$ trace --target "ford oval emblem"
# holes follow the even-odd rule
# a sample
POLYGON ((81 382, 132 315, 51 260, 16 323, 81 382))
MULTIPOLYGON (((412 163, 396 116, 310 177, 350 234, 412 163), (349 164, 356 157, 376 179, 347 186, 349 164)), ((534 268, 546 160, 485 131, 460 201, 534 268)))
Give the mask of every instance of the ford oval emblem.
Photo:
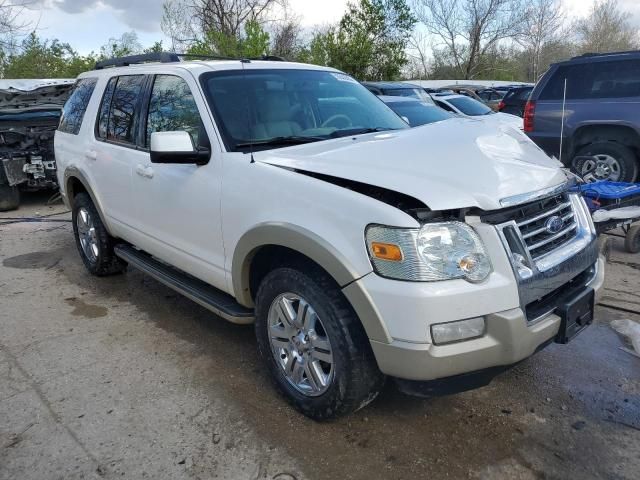
POLYGON ((564 226, 564 220, 559 216, 551 216, 545 223, 545 227, 546 231, 550 234, 555 234, 561 231, 564 226))

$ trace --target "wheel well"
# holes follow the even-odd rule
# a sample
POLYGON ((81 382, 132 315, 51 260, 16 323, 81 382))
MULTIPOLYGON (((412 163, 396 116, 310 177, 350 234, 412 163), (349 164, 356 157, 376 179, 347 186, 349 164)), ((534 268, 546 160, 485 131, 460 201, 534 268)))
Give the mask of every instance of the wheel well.
POLYGON ((258 289, 262 281, 268 273, 277 268, 284 267, 290 267, 297 268, 307 273, 323 275, 332 278, 330 274, 316 262, 305 255, 290 248, 278 245, 266 245, 258 248, 252 253, 250 261, 249 278, 249 284, 251 299, 255 300, 258 289))
POLYGON ((575 132, 573 139, 573 152, 574 154, 583 147, 589 144, 600 141, 611 141, 619 143, 632 149, 636 154, 640 153, 640 135, 633 128, 626 126, 604 125, 590 125, 581 127, 575 132))
POLYGON ((73 208, 74 199, 77 194, 82 192, 89 193, 84 185, 78 178, 74 177, 70 177, 67 182, 66 188, 66 192, 69 203, 73 208))

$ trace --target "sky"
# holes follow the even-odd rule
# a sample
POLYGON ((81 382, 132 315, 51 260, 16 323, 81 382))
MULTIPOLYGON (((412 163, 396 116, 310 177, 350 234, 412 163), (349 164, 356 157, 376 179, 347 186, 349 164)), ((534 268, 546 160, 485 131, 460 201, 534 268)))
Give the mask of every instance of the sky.
MULTIPOLYGON (((58 39, 69 44, 83 55, 97 50, 111 38, 120 37, 124 32, 135 30, 142 45, 147 46, 164 37, 160 29, 160 20, 162 16, 162 0, 35 0, 28 9, 24 9, 20 16, 22 20, 34 26, 41 37, 58 39)), ((340 19, 346 9, 347 0, 289 0, 289 5, 292 12, 298 16, 305 27, 310 27, 331 23, 340 19)), ((587 14, 594 0, 563 0, 567 13, 575 18, 587 14)), ((630 13, 630 21, 640 27, 640 0, 619 0, 620 8, 630 13)))

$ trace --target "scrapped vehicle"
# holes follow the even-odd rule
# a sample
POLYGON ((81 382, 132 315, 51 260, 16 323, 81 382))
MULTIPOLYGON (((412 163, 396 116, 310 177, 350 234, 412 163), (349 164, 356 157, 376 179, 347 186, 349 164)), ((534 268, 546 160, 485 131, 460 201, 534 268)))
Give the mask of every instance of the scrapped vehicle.
POLYGON ((100 276, 124 272, 127 265, 139 269, 231 322, 254 325, 260 355, 278 390, 301 412, 319 421, 356 411, 374 400, 387 378, 393 378, 405 392, 426 394, 445 384, 449 392, 486 384, 497 372, 528 357, 552 341, 566 343, 592 322, 595 299, 602 288, 604 271, 591 218, 582 196, 570 191, 570 176, 519 131, 458 117, 413 129, 351 76, 327 67, 265 60, 181 61, 178 54, 137 55, 103 62, 80 76, 77 85, 88 93, 63 115, 73 129, 61 127, 54 138, 63 200, 71 207, 76 246, 88 272, 100 276))
POLYGON ((417 85, 403 82, 366 82, 366 81, 361 84, 377 96, 398 96, 414 98, 423 102, 433 104, 433 100, 427 91, 423 88, 417 85))
POLYGON ((586 54, 551 66, 537 84, 525 108, 524 129, 528 136, 546 152, 559 158, 577 174, 589 182, 602 180, 633 182, 640 179, 640 116, 637 111, 640 98, 640 50, 636 51, 601 54, 586 54))
POLYGON ((19 206, 21 189, 35 190, 45 188, 55 189, 57 185, 56 166, 53 149, 54 135, 60 119, 61 109, 67 99, 74 80, 0 80, 0 211, 12 210, 19 206))
POLYGON ((407 123, 409 126, 414 127, 454 118, 455 116, 432 104, 422 102, 414 98, 408 97, 380 96, 379 98, 407 123))
POLYGON ((533 89, 530 85, 523 87, 519 87, 510 89, 498 105, 498 111, 502 113, 506 113, 522 117, 524 116, 525 106, 533 89))
POLYGON ((478 119, 493 125, 507 125, 520 130, 523 130, 523 120, 515 115, 494 112, 492 109, 482 103, 463 95, 457 95, 439 94, 434 97, 436 105, 452 113, 463 116, 478 119))

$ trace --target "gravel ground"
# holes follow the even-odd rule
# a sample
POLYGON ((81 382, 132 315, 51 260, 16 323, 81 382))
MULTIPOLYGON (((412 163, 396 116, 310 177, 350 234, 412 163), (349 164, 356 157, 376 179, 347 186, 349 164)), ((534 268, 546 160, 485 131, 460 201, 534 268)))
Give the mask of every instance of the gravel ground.
POLYGON ((20 211, 0 214, 0 479, 237 479, 290 479, 465 478, 637 479, 640 471, 640 359, 620 349, 626 344, 608 325, 611 320, 626 317, 640 322, 640 256, 622 253, 622 238, 612 237, 604 304, 597 309, 596 322, 567 346, 553 345, 495 379, 489 386, 454 396, 425 399, 403 396, 390 383, 374 404, 350 417, 321 425, 298 415, 275 394, 258 359, 252 328, 229 324, 134 269, 121 276, 98 279, 86 274, 76 251, 64 206, 42 207, 43 196, 29 196, 20 211), (46 221, 19 220, 46 215, 46 221))

